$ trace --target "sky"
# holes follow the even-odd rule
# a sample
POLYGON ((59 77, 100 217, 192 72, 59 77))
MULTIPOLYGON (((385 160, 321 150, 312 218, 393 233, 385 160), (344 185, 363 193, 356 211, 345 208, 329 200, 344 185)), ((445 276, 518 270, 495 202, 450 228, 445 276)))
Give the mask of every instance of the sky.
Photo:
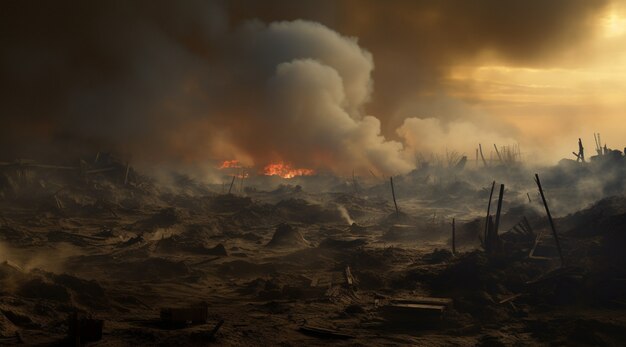
POLYGON ((212 167, 218 162, 235 159, 254 168, 283 160, 297 167, 343 172, 372 170, 384 174, 405 173, 416 167, 416 157, 453 151, 473 157, 479 142, 485 147, 518 145, 527 162, 548 163, 571 155, 580 136, 589 154, 594 150, 593 134, 599 132, 609 147, 621 149, 626 145, 626 95, 626 3, 622 0, 576 0, 378 1, 374 0, 262 1, 63 1, 55 2, 6 0, 0 15, 0 159, 24 157, 46 160, 63 155, 113 151, 139 164, 212 167))

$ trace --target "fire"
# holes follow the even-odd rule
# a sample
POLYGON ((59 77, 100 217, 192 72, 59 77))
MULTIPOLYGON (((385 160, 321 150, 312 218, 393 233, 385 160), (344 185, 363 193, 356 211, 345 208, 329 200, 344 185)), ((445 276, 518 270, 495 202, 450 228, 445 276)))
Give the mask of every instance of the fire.
POLYGON ((238 160, 227 160, 223 162, 219 168, 219 169, 234 168, 240 168, 242 167, 238 160))
POLYGON ((265 166, 264 171, 264 175, 271 176, 275 175, 284 178, 288 179, 293 178, 297 176, 309 176, 315 174, 314 170, 310 169, 305 169, 301 168, 295 169, 289 164, 280 162, 281 163, 272 163, 265 166))

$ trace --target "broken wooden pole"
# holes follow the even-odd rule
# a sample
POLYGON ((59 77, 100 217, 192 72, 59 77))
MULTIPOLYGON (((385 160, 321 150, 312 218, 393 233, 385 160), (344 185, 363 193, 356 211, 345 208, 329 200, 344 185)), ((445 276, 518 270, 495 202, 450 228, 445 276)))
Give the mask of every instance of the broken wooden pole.
POLYGON ((484 234, 484 242, 486 242, 487 238, 488 226, 489 224, 490 208, 492 200, 492 198, 495 186, 495 179, 492 183, 491 192, 490 192, 486 218, 484 234))
POLYGON ((559 240, 549 208, 542 188, 538 174, 535 174, 535 180, 537 185, 544 205, 549 221, 553 234, 558 251, 562 267, 564 264, 564 260, 559 240))
POLYGON ((486 166, 487 168, 487 163, 483 154, 482 147, 480 143, 479 144, 479 152, 485 168, 486 166))
POLYGON ((581 138, 580 137, 578 141, 579 147, 579 157, 583 163, 584 161, 585 163, 584 149, 581 138))
POLYGON ((396 213, 396 216, 399 216, 399 211, 396 200, 395 191, 393 182, 393 178, 394 177, 390 176, 390 182, 392 194, 393 199, 396 213))
POLYGON ((494 239, 493 235, 494 225, 492 216, 488 216, 487 219, 487 230, 486 237, 484 243, 484 247, 485 251, 487 254, 491 254, 494 250, 494 239))
POLYGON ((494 231, 496 238, 498 235, 498 231, 502 206, 504 189, 504 184, 500 184, 500 190, 499 194, 495 223, 494 227, 494 231))
POLYGON ((527 195, 529 203, 533 202, 532 201, 528 192, 527 191, 527 195))
POLYGON ((452 221, 452 253, 453 255, 456 254, 455 235, 455 218, 453 218, 452 221))
POLYGON ((495 143, 494 146, 495 150, 500 162, 503 164, 506 164, 503 160, 497 147, 495 143))
POLYGON ((230 185, 228 192, 228 194, 231 194, 232 188, 236 178, 236 175, 233 175, 233 178, 230 185))

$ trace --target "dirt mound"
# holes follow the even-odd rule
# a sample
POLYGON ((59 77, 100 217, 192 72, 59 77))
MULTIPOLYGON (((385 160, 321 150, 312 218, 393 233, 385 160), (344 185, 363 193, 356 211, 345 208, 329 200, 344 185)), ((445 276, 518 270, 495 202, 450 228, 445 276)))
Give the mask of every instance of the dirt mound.
POLYGON ((621 230, 626 223, 626 197, 620 196, 614 196, 599 201, 588 208, 567 216, 559 220, 560 227, 565 229, 572 235, 582 237, 588 237, 611 233, 611 232, 621 230))
POLYGON ((37 299, 45 299, 62 302, 69 302, 70 298, 70 294, 66 288, 58 284, 49 282, 41 278, 33 278, 20 285, 17 290, 16 294, 23 297, 37 299))
POLYGON ((181 210, 174 208, 165 208, 148 218, 138 222, 134 226, 141 229, 153 230, 157 228, 167 228, 172 226, 178 224, 182 223, 186 216, 181 210))
POLYGON ((274 235, 266 247, 277 248, 300 248, 309 246, 309 242, 305 240, 301 233, 296 229, 290 225, 285 223, 281 223, 276 229, 274 235))
POLYGON ((108 301, 104 290, 96 280, 86 280, 67 274, 59 274, 61 275, 50 274, 50 277, 55 284, 60 285, 71 291, 72 298, 78 303, 82 305, 94 308, 106 308, 108 305, 108 301))

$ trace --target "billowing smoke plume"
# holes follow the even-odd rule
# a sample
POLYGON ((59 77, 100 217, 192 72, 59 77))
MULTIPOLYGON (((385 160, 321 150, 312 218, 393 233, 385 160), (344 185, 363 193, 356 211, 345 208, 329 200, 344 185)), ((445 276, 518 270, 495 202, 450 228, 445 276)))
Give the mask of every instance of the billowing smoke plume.
MULTIPOLYGON (((372 82, 370 76, 374 67, 371 54, 359 47, 355 38, 344 37, 320 24, 297 20, 297 21, 272 23, 267 26, 257 23, 250 24, 237 33, 238 38, 234 56, 255 57, 255 63, 247 65, 231 87, 245 86, 251 98, 255 98, 255 108, 248 108, 231 121, 224 119, 232 133, 231 146, 256 162, 247 164, 263 164, 274 161, 288 161, 297 166, 332 169, 346 172, 351 169, 364 170, 370 169, 385 172, 405 172, 411 169, 411 163, 402 158, 402 144, 385 140, 380 134, 380 121, 375 117, 363 115, 363 107, 370 97, 372 82), (240 124, 245 123, 246 135, 238 134, 240 124)), ((236 62, 226 70, 235 71, 241 67, 240 62, 236 62)))
POLYGON ((90 19, 95 24, 80 23, 86 30, 84 38, 64 31, 52 34, 50 45, 59 44, 58 49, 30 39, 24 42, 35 46, 20 47, 21 42, 10 43, 8 56, 22 54, 3 68, 19 87, 33 92, 16 93, 17 100, 7 100, 9 111, 16 114, 3 129, 5 142, 31 143, 35 149, 48 142, 88 151, 112 148, 133 156, 138 162, 213 163, 217 160, 237 159, 246 165, 262 166, 274 161, 286 161, 296 166, 335 170, 373 170, 383 172, 407 172, 412 164, 402 158, 402 144, 381 137, 379 119, 364 114, 363 109, 371 94, 373 62, 371 54, 359 47, 356 39, 345 37, 318 23, 304 21, 278 22, 267 25, 260 22, 246 22, 231 31, 214 32, 222 29, 209 26, 201 27, 199 19, 184 27, 155 15, 145 18, 129 12, 130 20, 119 14, 113 15, 103 12, 90 19), (106 19, 128 19, 110 33, 106 19), (37 56, 37 49, 44 49, 45 59, 37 56), (38 101, 38 90, 49 97, 38 101), (18 65, 23 71, 8 71, 18 65), (40 114, 42 106, 49 114, 40 114), (32 80, 24 81, 30 73, 32 80))

